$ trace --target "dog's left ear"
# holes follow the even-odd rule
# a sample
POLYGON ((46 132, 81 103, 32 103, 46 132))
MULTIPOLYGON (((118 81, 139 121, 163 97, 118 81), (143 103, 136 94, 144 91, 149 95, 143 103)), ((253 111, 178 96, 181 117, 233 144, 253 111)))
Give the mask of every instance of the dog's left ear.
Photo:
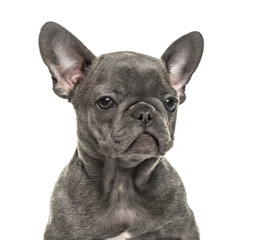
POLYGON ((178 39, 173 43, 170 46, 164 53, 161 58, 166 64, 172 86, 177 92, 179 97, 179 104, 183 103, 186 97, 185 94, 185 86, 189 81, 192 75, 198 66, 199 63, 202 56, 203 50, 203 39, 202 35, 198 32, 192 32, 186 35, 185 35, 178 39))

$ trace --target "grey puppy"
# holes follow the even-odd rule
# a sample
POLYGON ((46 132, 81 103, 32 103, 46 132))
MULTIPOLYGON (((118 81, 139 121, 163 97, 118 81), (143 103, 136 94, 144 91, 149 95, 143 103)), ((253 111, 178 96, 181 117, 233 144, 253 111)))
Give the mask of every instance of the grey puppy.
POLYGON ((63 171, 56 184, 52 195, 49 219, 44 236, 44 240, 84 240, 107 239, 122 240, 126 239, 139 240, 199 240, 199 233, 194 216, 187 203, 185 190, 182 182, 178 174, 164 157, 165 153, 173 146, 177 109, 179 104, 183 103, 185 99, 185 87, 199 63, 203 52, 203 39, 200 33, 192 32, 176 40, 165 52, 160 59, 133 52, 118 52, 102 55, 97 57, 73 35, 63 27, 53 22, 48 22, 41 29, 39 40, 40 50, 43 60, 49 69, 53 80, 53 90, 59 96, 67 99, 73 104, 77 117, 77 124, 78 146, 72 159, 63 171))

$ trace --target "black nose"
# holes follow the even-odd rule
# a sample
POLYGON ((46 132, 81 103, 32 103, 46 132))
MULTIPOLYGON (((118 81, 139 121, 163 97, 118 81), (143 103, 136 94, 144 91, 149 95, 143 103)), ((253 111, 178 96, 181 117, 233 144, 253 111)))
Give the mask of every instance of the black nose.
POLYGON ((131 114, 134 118, 140 121, 145 125, 148 126, 152 123, 154 116, 153 112, 151 108, 147 106, 142 106, 135 109, 131 114))

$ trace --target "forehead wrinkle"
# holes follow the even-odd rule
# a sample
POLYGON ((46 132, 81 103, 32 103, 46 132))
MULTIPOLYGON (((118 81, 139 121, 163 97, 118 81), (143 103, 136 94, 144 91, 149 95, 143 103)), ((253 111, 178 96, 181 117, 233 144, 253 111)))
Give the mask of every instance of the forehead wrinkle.
POLYGON ((100 93, 115 93, 124 95, 126 91, 124 87, 123 87, 121 83, 116 84, 112 84, 110 85, 106 83, 105 84, 101 84, 96 86, 94 89, 95 92, 99 94, 100 93))

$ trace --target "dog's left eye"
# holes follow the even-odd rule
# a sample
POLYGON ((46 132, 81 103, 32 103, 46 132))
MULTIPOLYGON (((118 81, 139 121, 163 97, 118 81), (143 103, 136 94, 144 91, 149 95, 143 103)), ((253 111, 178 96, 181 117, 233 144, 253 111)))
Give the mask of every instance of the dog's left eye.
POLYGON ((100 99, 97 101, 97 106, 102 109, 108 109, 117 105, 116 104, 110 97, 104 97, 100 99))
POLYGON ((165 105, 166 109, 172 112, 174 112, 176 110, 177 104, 177 100, 173 98, 167 98, 165 102, 165 105))

